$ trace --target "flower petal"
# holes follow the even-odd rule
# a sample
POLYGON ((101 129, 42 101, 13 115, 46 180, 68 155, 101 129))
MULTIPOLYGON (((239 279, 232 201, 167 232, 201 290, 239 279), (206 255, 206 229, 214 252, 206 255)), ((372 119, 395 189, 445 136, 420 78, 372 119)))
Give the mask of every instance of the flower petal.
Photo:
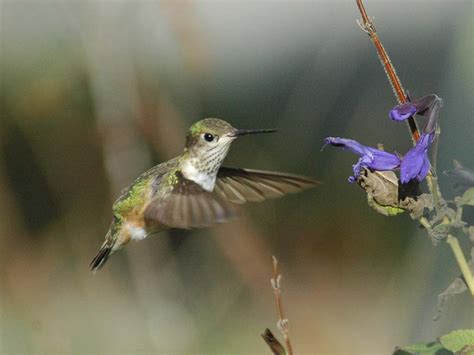
POLYGON ((400 158, 397 155, 369 147, 373 156, 372 162, 368 166, 370 169, 380 171, 388 171, 393 170, 399 167, 401 162, 400 158))
POLYGON ((422 181, 426 176, 430 168, 430 164, 427 153, 429 147, 433 140, 434 132, 429 134, 422 134, 418 142, 403 158, 400 167, 400 179, 402 183, 407 183, 411 180, 416 178, 418 181, 422 181))
POLYGON ((393 170, 399 167, 401 162, 399 157, 393 154, 371 147, 364 146, 355 140, 337 137, 327 137, 324 143, 345 149, 360 156, 360 158, 357 163, 353 165, 353 176, 349 177, 349 182, 354 182, 360 174, 361 170, 364 168, 381 171, 393 170))
POLYGON ((399 121, 403 121, 416 114, 426 117, 428 121, 422 131, 425 133, 430 133, 436 130, 438 123, 440 110, 443 105, 443 100, 434 94, 429 95, 413 100, 409 98, 407 93, 408 102, 396 106, 391 110, 389 115, 392 120, 399 121))
POLYGON ((351 151, 351 152, 359 155, 360 156, 364 155, 366 152, 366 147, 354 140, 345 138, 337 137, 328 137, 324 139, 325 144, 329 144, 338 147, 340 147, 345 150, 351 151))
POLYGON ((407 119, 417 113, 418 110, 416 105, 410 102, 405 103, 397 106, 392 109, 389 114, 391 119, 397 121, 402 121, 407 119))
POLYGON ((419 173, 417 177, 418 181, 422 181, 427 175, 431 166, 427 153, 424 156, 422 165, 419 173))
POLYGON ((370 165, 370 164, 373 160, 371 157, 367 156, 362 156, 358 161, 357 163, 353 165, 353 176, 349 177, 349 182, 354 182, 360 174, 362 169, 370 165))

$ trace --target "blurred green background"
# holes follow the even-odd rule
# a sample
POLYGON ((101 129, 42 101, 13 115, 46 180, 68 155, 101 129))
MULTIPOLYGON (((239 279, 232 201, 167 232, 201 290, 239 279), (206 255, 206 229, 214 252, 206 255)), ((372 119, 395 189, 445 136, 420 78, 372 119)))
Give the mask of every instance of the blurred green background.
MULTIPOLYGON (((451 252, 444 244, 434 247, 426 234, 406 215, 390 218, 379 215, 367 206, 363 191, 346 181, 356 157, 330 147, 320 152, 324 136, 346 136, 373 146, 382 141, 388 151, 407 152, 411 143, 405 125, 388 121, 388 111, 396 103, 369 38, 357 27, 358 11, 353 1, 0 1, 0 353, 5 354, 230 354, 269 354, 260 334, 269 326, 277 333, 273 293, 270 286, 272 254, 279 258, 283 274, 283 299, 295 351, 308 354, 388 354, 396 345, 429 340, 454 329, 473 326, 473 304, 466 293, 448 302, 441 319, 435 322, 437 296, 460 274, 451 252), (276 127, 279 134, 242 138, 232 146, 226 165, 285 171, 313 176, 325 184, 302 194, 247 207, 241 220, 195 232, 174 230, 132 245, 112 257, 104 269, 93 275, 87 266, 103 241, 111 216, 111 205, 123 188, 148 167, 181 153, 186 127, 203 117, 220 117, 241 128, 276 127)), ((473 168, 473 1, 397 1, 366 1, 366 6, 406 88, 416 97, 435 92, 444 99, 438 170, 450 169, 453 157, 473 168)), ((448 199, 454 197, 450 182, 442 175, 439 182, 448 199)))

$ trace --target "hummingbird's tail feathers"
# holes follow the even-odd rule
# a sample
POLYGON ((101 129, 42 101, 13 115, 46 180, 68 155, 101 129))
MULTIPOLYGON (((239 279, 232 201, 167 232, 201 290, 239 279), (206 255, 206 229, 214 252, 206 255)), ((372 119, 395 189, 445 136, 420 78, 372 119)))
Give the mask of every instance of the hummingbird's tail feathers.
POLYGON ((95 273, 97 271, 104 265, 112 251, 112 245, 107 241, 106 241, 101 248, 96 256, 95 256, 90 265, 91 270, 95 273))

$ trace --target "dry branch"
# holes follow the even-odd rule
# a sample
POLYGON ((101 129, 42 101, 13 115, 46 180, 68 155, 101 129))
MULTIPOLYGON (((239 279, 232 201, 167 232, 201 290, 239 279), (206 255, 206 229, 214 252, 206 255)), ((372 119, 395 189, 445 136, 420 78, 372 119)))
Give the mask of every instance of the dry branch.
POLYGON ((275 354, 284 354, 293 355, 293 352, 289 335, 288 319, 284 315, 281 293, 281 275, 279 271, 278 262, 277 258, 274 256, 272 256, 272 260, 273 276, 270 281, 274 292, 277 311, 278 317, 277 326, 284 338, 286 347, 286 350, 278 341, 273 335, 268 328, 262 336, 262 337, 273 352, 275 354))

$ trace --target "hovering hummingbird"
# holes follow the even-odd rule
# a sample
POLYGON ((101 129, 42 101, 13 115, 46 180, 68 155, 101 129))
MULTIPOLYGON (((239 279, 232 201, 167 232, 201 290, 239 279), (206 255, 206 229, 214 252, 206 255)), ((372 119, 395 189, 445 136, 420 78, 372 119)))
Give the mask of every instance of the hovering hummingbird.
POLYGON ((96 271, 104 265, 110 255, 123 247, 132 240, 138 241, 158 232, 171 228, 197 228, 227 221, 236 215, 235 204, 263 201, 268 198, 274 198, 315 186, 319 182, 307 177, 276 172, 224 167, 222 163, 232 143, 235 139, 244 135, 275 132, 275 129, 237 129, 225 121, 215 118, 207 118, 192 124, 186 136, 185 149, 181 155, 154 167, 139 176, 130 186, 123 190, 120 196, 113 205, 113 219, 102 246, 90 265, 92 270, 96 271))

